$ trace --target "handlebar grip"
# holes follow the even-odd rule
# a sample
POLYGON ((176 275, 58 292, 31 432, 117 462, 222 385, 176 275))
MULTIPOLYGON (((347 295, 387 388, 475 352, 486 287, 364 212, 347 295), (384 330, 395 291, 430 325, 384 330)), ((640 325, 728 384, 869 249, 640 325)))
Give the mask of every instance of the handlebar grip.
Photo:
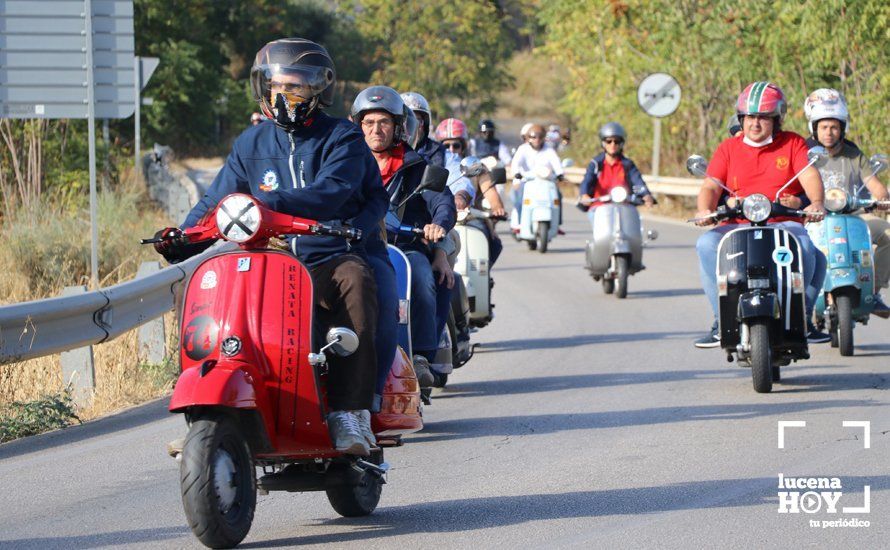
POLYGON ((341 237, 351 240, 361 239, 362 235, 362 231, 360 229, 348 227, 341 227, 337 228, 328 226, 321 224, 316 224, 311 227, 312 232, 321 235, 341 237))

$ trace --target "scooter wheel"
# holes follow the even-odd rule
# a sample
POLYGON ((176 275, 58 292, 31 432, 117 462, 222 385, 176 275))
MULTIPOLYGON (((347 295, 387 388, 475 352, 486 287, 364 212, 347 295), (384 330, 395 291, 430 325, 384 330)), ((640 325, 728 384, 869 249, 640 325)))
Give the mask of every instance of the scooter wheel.
POLYGON ((182 499, 187 521, 196 537, 205 545, 212 548, 232 548, 245 538, 251 526, 256 504, 256 482, 255 469, 247 443, 234 420, 229 416, 219 413, 208 413, 197 418, 191 425, 183 447, 180 468, 182 499))
MULTIPOLYGON (((381 497, 384 480, 381 476, 370 471, 365 471, 361 475, 356 484, 350 484, 336 483, 326 488, 326 494, 331 505, 338 514, 345 517, 360 517, 370 515, 376 508, 381 497)), ((348 469, 353 467, 343 463, 333 463, 329 475, 341 479, 345 477, 337 469, 348 469)), ((367 461, 379 465, 383 463, 383 450, 373 451, 367 461)))
POLYGON ((615 280, 613 279, 604 277, 602 282, 603 288, 605 294, 612 294, 615 289, 615 280))

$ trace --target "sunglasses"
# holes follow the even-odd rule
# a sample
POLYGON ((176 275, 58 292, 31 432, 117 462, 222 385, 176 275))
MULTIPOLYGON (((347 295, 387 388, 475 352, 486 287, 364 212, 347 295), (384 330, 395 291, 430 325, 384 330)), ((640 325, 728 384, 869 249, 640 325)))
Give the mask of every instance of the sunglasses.
POLYGON ((603 139, 603 143, 610 144, 616 144, 620 145, 624 143, 624 140, 620 139, 611 138, 603 139))
POLYGON ((543 135, 533 133, 528 135, 529 139, 534 139, 543 138, 543 135))
POLYGON ((448 150, 455 151, 455 150, 459 151, 463 149, 463 145, 459 142, 453 142, 449 143, 444 143, 443 146, 448 150))

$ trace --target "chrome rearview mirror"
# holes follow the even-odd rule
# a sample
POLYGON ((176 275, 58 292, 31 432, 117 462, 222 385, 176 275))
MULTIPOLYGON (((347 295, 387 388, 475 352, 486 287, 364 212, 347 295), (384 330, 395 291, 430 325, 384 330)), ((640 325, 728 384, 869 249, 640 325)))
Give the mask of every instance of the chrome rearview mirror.
POLYGON ((700 155, 695 154, 690 156, 687 160, 686 165, 687 170, 690 174, 701 177, 706 176, 707 168, 708 164, 705 158, 700 155))
POLYGON ((878 153, 869 158, 869 165, 873 172, 873 176, 885 170, 890 166, 890 162, 887 155, 878 153))
POLYGON ((478 157, 472 156, 467 156, 460 161, 460 170, 462 174, 468 177, 475 177, 485 172, 487 169, 485 165, 478 157))
POLYGON ((327 344, 324 349, 329 349, 338 356, 347 356, 352 354, 358 349, 359 341, 357 334, 349 328, 341 327, 333 327, 328 332, 326 336, 327 344))
POLYGON ((807 154, 809 163, 814 164, 819 163, 825 160, 828 156, 828 153, 824 146, 817 145, 810 148, 807 154))

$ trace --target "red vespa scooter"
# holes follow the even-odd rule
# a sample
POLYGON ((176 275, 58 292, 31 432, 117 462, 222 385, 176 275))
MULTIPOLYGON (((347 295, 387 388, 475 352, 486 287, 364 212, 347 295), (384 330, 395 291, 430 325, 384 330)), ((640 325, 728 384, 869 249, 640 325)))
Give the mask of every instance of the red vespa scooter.
MULTIPOLYGON (((344 517, 372 514, 379 501, 388 466, 379 447, 366 459, 341 454, 334 449, 325 420, 327 411, 325 393, 328 352, 343 356, 353 353, 359 344, 356 334, 346 327, 329 328, 323 347, 313 343, 313 285, 307 269, 289 252, 268 248, 270 238, 283 235, 332 235, 352 239, 360 237, 360 231, 273 212, 250 195, 232 194, 223 199, 213 213, 193 228, 186 229, 183 236, 190 244, 220 238, 239 244, 239 250, 222 252, 207 259, 195 270, 186 285, 181 318, 181 371, 169 407, 170 412, 183 413, 190 428, 181 448, 168 449, 180 462, 181 493, 188 523, 201 542, 212 548, 233 547, 242 541, 251 527, 258 491, 325 491, 333 508, 344 517), (264 475, 257 479, 256 466, 261 466, 264 475)), ((400 441, 400 436, 422 429, 419 387, 411 364, 403 352, 396 354, 383 398, 384 409, 374 416, 372 424, 382 443, 400 441)))

